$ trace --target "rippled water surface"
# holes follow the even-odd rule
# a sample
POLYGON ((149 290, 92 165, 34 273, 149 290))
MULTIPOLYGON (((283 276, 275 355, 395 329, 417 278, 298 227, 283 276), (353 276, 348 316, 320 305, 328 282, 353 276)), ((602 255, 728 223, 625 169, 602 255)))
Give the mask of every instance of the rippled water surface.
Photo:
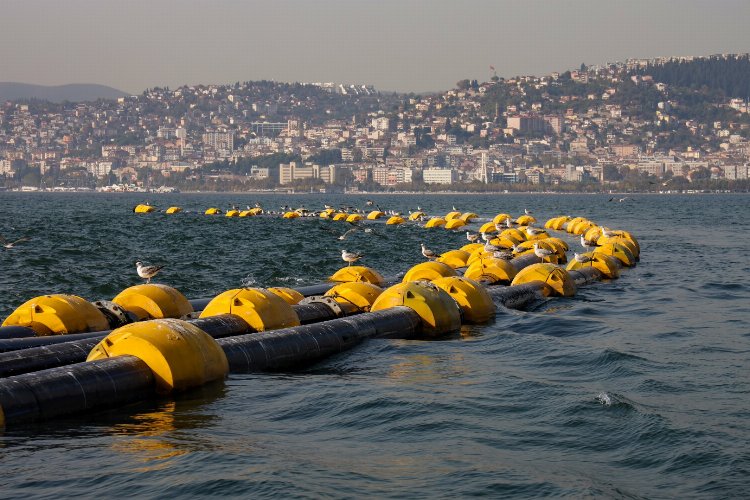
MULTIPOLYGON (((1 497, 119 496, 388 497, 460 497, 478 495, 517 497, 747 498, 750 481, 750 231, 749 195, 634 196, 635 201, 609 201, 610 195, 466 195, 456 196, 384 195, 373 198, 383 209, 412 210, 418 205, 431 214, 445 214, 454 206, 487 219, 503 211, 518 216, 527 207, 541 223, 556 215, 584 215, 603 225, 632 232, 642 247, 641 262, 618 280, 582 287, 573 299, 551 299, 524 311, 502 310, 491 324, 464 328, 461 334, 439 341, 373 340, 298 372, 230 376, 227 381, 171 399, 147 402, 113 411, 7 430, 0 438, 1 497)), ((174 286, 191 298, 208 297, 238 286, 298 286, 321 282, 341 266, 341 248, 365 252, 362 263, 393 276, 421 261, 420 241, 440 252, 466 244, 464 234, 409 225, 372 224, 373 233, 356 232, 339 242, 347 224, 317 219, 237 218, 203 216, 206 207, 261 203, 274 211, 285 203, 316 209, 327 203, 364 207, 365 196, 307 195, 148 195, 159 208, 180 204, 187 213, 135 215, 131 210, 145 195, 0 193, 0 234, 11 240, 28 234, 32 240, 0 254, 0 318, 31 297, 49 293, 74 293, 90 300, 107 299, 138 282, 134 261, 167 264, 157 281, 174 286)), ((576 250, 575 238, 563 235, 576 250)))

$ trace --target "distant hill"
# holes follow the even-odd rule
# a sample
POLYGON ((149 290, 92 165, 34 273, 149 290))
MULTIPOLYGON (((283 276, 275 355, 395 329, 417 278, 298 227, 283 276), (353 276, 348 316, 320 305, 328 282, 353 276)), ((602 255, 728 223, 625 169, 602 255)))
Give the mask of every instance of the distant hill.
POLYGON ((71 84, 55 86, 46 86, 13 82, 0 82, 0 101, 13 100, 38 99, 54 102, 70 101, 74 102, 89 101, 100 99, 114 99, 128 95, 124 92, 107 86, 95 84, 71 84))
POLYGON ((674 86, 722 92, 723 96, 739 98, 750 98, 750 57, 746 55, 731 55, 729 56, 713 56, 691 60, 674 60, 663 63, 652 64, 634 71, 633 74, 651 75, 655 81, 674 86))

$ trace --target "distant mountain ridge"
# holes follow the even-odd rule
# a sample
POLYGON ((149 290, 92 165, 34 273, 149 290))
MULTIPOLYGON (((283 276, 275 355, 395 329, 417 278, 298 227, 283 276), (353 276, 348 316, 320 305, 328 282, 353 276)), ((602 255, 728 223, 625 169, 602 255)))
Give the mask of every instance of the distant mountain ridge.
POLYGON ((96 84, 70 84, 54 86, 47 86, 15 82, 0 82, 0 101, 14 100, 37 99, 55 102, 69 101, 73 102, 92 101, 99 99, 114 99, 130 95, 115 88, 96 84))

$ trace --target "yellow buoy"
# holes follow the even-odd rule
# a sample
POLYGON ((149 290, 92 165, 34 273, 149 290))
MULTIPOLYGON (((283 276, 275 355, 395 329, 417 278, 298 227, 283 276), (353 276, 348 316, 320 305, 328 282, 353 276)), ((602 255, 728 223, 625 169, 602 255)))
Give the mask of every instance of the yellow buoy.
POLYGON ((495 314, 495 305, 485 287, 475 281, 468 278, 455 276, 456 277, 445 277, 434 280, 432 284, 444 290, 455 300, 462 312, 463 319, 471 323, 483 323, 491 319, 495 314))
POLYGON ((452 219, 447 221, 445 225, 445 229, 449 230, 453 229, 457 229, 466 225, 465 221, 459 218, 457 219, 452 219))
POLYGON ((419 315, 422 321, 421 328, 421 333, 428 336, 437 336, 459 330, 461 323, 460 310, 456 302, 448 293, 429 282, 423 281, 413 281, 395 285, 383 291, 376 300, 371 309, 373 312, 399 306, 409 307, 419 315))
POLYGON ((441 227, 446 225, 446 220, 442 218, 438 217, 434 217, 436 218, 431 218, 425 225, 426 228, 430 228, 441 227))

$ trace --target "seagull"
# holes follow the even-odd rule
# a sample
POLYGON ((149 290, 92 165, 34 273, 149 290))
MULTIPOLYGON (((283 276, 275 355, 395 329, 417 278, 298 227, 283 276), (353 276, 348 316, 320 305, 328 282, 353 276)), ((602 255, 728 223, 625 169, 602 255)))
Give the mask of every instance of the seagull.
POLYGON ((513 253, 507 250, 499 250, 493 252, 493 257, 505 260, 511 260, 513 257, 513 253))
POLYGON ((344 240, 349 234, 358 230, 358 227, 353 227, 338 237, 339 240, 344 240))
POLYGON ((608 238, 615 236, 616 234, 615 232, 608 229, 609 228, 602 227, 602 235, 608 238))
POLYGON ((346 250, 342 250, 341 258, 348 263, 350 267, 353 262, 359 261, 358 260, 360 259, 365 255, 360 253, 354 252, 349 252, 346 250))
POLYGON ((454 211, 458 211, 458 210, 455 206, 454 204, 452 207, 453 212, 454 211))
POLYGON ((532 227, 533 226, 528 226, 525 231, 528 235, 532 237, 544 233, 544 230, 532 227))
POLYGON ((513 226, 513 221, 509 218, 508 217, 505 221, 505 222, 507 228, 512 228, 513 226))
POLYGON ((494 252, 502 250, 501 248, 488 242, 484 245, 484 251, 490 253, 490 252, 494 252))
POLYGON ((587 251, 591 249, 591 248, 595 246, 594 242, 586 240, 584 235, 582 233, 581 236, 580 240, 581 244, 587 251))
POLYGON ((524 209, 525 214, 527 215, 531 215, 533 213, 527 209, 524 209))
POLYGON ((368 199, 366 202, 367 207, 368 206, 372 206, 373 205, 373 201, 368 199))
POLYGON ((539 247, 538 243, 535 243, 533 247, 534 247, 534 254, 538 257, 544 260, 544 259, 549 257, 555 253, 551 250, 545 248, 539 247))
POLYGON ((421 243, 421 247, 422 255, 428 259, 428 260, 435 259, 441 256, 438 254, 432 250, 425 247, 424 243, 421 243))
POLYGON ((506 229, 506 226, 503 225, 498 223, 499 224, 495 224, 495 229, 499 232, 501 232, 506 229))
POLYGON ((476 233, 471 233, 470 231, 466 231, 466 236, 468 241, 472 243, 476 242, 480 237, 480 235, 476 233))
POLYGON ((488 242, 493 239, 492 235, 490 233, 482 232, 481 233, 481 239, 486 242, 488 242))
POLYGON ((140 260, 136 264, 137 272, 140 277, 147 280, 146 283, 150 283, 150 279, 154 277, 164 266, 144 266, 140 260))
POLYGON ((31 240, 30 239, 29 237, 23 237, 14 241, 10 242, 7 241, 4 237, 0 236, 0 246, 1 244, 4 249, 9 249, 13 248, 16 244, 27 241, 31 240))
POLYGON ((577 253, 574 253, 574 258, 576 262, 583 263, 590 262, 594 259, 586 255, 582 255, 577 253))

